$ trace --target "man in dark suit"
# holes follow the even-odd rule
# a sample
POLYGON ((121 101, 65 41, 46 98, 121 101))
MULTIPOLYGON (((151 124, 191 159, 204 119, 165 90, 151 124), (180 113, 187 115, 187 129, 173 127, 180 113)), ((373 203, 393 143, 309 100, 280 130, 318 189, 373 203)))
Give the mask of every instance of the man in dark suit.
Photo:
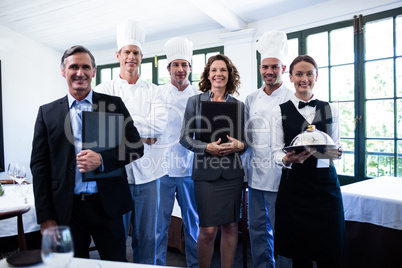
POLYGON ((91 88, 91 81, 97 71, 94 58, 90 51, 81 46, 74 46, 64 52, 61 62, 61 75, 66 78, 69 90, 67 96, 53 102, 40 107, 35 126, 31 162, 37 219, 41 227, 41 233, 49 226, 62 225, 68 225, 71 229, 73 237, 76 257, 89 258, 88 248, 92 237, 102 259, 122 261, 126 261, 125 233, 122 219, 122 215, 132 209, 133 204, 126 177, 124 166, 143 155, 143 146, 138 133, 121 98, 93 92, 91 88), (81 117, 82 111, 105 112, 119 113, 124 115, 125 121, 123 132, 124 150, 121 146, 98 153, 91 150, 82 150, 82 124, 81 117), (112 171, 122 167, 122 176, 95 181, 82 181, 82 174, 89 171, 102 172, 112 171))

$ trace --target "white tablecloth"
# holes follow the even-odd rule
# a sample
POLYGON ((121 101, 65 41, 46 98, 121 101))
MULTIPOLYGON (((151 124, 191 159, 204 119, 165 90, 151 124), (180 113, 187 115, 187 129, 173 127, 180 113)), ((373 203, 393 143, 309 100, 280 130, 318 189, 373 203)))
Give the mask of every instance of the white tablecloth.
MULTIPOLYGON (((163 267, 161 266, 154 265, 138 264, 121 262, 117 262, 100 260, 91 259, 73 258, 73 259, 67 268, 75 268, 96 267, 92 264, 96 263, 100 265, 100 268, 142 268, 159 267, 163 267)), ((6 259, 2 259, 1 261, 0 259, 0 268, 4 268, 15 267, 10 265, 6 262, 6 259)), ((42 263, 31 266, 25 266, 23 267, 42 268, 46 268, 48 267, 44 264, 42 263)))
MULTIPOLYGON (((40 227, 37 223, 33 192, 32 184, 28 185, 22 185, 21 189, 26 195, 26 199, 27 203, 25 203, 25 198, 18 193, 15 189, 18 186, 12 185, 3 185, 5 192, 4 196, 0 196, 0 212, 3 212, 23 208, 29 205, 31 208, 27 213, 23 214, 23 222, 25 234, 36 231, 40 229, 40 227)), ((17 216, 9 219, 4 220, 0 220, 0 237, 5 237, 17 235, 17 216)))
POLYGON ((386 227, 399 230, 402 230, 402 178, 390 177, 385 176, 347 185, 341 187, 345 214, 345 220, 349 221, 364 222, 386 227))

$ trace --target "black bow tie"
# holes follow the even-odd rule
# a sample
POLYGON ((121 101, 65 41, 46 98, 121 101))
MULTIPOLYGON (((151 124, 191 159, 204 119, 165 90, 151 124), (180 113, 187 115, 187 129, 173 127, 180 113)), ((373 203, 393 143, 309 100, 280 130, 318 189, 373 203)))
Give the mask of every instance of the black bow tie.
POLYGON ((303 108, 308 105, 312 107, 315 107, 316 105, 316 100, 312 100, 312 101, 305 103, 307 102, 304 102, 300 101, 298 107, 299 109, 303 108))

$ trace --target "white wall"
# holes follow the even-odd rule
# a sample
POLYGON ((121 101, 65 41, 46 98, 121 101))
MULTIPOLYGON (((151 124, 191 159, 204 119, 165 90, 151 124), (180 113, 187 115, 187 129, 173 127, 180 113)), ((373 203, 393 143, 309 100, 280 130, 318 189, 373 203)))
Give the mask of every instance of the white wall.
MULTIPOLYGON (((32 180, 32 176, 29 170, 30 155, 32 146, 33 130, 39 106, 61 97, 66 94, 67 88, 65 80, 61 75, 59 66, 60 64, 61 54, 37 42, 27 38, 0 25, 0 51, 2 87, 2 92, 1 99, 3 107, 4 151, 6 169, 9 162, 17 162, 23 164, 28 168, 27 177, 28 182, 32 180)), ((0 172, 0 179, 8 178, 7 172, 0 172)))

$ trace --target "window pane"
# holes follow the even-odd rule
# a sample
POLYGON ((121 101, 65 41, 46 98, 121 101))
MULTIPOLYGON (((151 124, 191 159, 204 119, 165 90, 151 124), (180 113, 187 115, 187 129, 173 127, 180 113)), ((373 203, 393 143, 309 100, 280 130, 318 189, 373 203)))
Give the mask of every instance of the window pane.
POLYGON ((366 60, 382 58, 387 57, 393 57, 393 20, 394 19, 390 18, 385 19, 367 23, 364 28, 365 30, 365 52, 366 60))
POLYGON ((397 175, 398 177, 402 177, 402 141, 398 141, 397 144, 397 148, 398 152, 397 157, 397 175))
POLYGON ((396 117, 397 131, 398 135, 397 136, 398 138, 402 138, 402 100, 400 99, 398 99, 397 102, 397 119, 396 117))
MULTIPOLYGON (((313 89, 313 93, 316 98, 323 101, 329 101, 329 91, 328 86, 329 82, 328 77, 328 68, 320 68, 318 71, 318 76, 317 81, 313 89)), ((295 86, 291 87, 294 88, 294 87, 295 86)))
POLYGON ((354 138, 355 136, 355 126, 354 122, 355 114, 355 106, 354 102, 342 102, 337 104, 338 106, 339 115, 340 121, 340 135, 341 137, 354 138))
POLYGON ((120 67, 116 67, 112 68, 112 79, 118 78, 120 74, 120 67))
POLYGON ((317 34, 309 35, 307 38, 307 54, 314 58, 314 59, 317 63, 319 67, 324 66, 328 66, 328 32, 323 32, 317 34))
POLYGON ((353 26, 331 31, 330 35, 331 51, 331 65, 350 63, 354 63, 354 39, 353 26))
POLYGON ((91 87, 92 89, 96 87, 96 74, 95 76, 92 80, 91 83, 91 87))
POLYGON ((372 138, 394 138, 394 100, 377 100, 375 101, 366 101, 366 129, 367 137, 372 138))
POLYGON ((196 82, 198 85, 198 83, 200 80, 200 78, 205 66, 205 55, 203 54, 199 54, 197 55, 193 55, 192 62, 193 60, 192 73, 192 81, 196 82))
POLYGON ((339 175, 347 175, 354 176, 354 171, 355 167, 354 162, 355 164, 354 144, 354 140, 341 140, 341 144, 343 151, 343 153, 342 158, 338 160, 334 160, 334 165, 335 163, 336 170, 339 175))
POLYGON ((396 77, 397 93, 400 98, 402 95, 402 58, 397 58, 396 61, 396 77))
MULTIPOLYGON (((290 89, 294 92, 295 92, 294 84, 291 81, 290 83, 289 73, 287 72, 283 74, 283 78, 282 79, 285 86, 290 89)), ((316 85, 313 90, 313 91, 315 95, 316 92, 314 91, 316 88, 318 92, 318 88, 316 85)))
POLYGON ((287 72, 289 69, 289 67, 291 63, 299 54, 299 40, 298 38, 295 38, 288 40, 288 54, 286 58, 284 60, 283 64, 287 66, 287 72))
POLYGON ((397 16, 396 19, 396 55, 398 56, 402 55, 402 16, 397 16))
POLYGON ((170 77, 169 73, 167 69, 167 59, 161 59, 163 60, 158 60, 158 85, 162 85, 167 83, 170 81, 170 77))
POLYGON ((366 95, 367 99, 393 97, 394 93, 393 72, 394 72, 393 65, 393 60, 392 59, 388 60, 385 60, 369 62, 366 63, 365 67, 366 75, 365 73, 366 83, 366 95))
POLYGON ((331 68, 331 101, 335 101, 354 100, 354 65, 350 64, 351 65, 347 65, 335 67, 331 68))
POLYGON ((217 52, 211 52, 206 54, 206 61, 204 63, 204 67, 206 62, 211 56, 213 56, 219 54, 218 50, 217 52))
POLYGON ((394 175, 394 141, 376 140, 370 140, 366 142, 366 171, 366 175, 370 177, 374 177, 388 175, 394 175))
POLYGON ((148 62, 146 63, 142 63, 140 67, 140 69, 141 79, 147 82, 152 83, 152 62, 148 62))
POLYGON ((111 80, 112 79, 111 76, 111 68, 104 68, 106 69, 102 69, 101 72, 101 83, 107 81, 111 80))

